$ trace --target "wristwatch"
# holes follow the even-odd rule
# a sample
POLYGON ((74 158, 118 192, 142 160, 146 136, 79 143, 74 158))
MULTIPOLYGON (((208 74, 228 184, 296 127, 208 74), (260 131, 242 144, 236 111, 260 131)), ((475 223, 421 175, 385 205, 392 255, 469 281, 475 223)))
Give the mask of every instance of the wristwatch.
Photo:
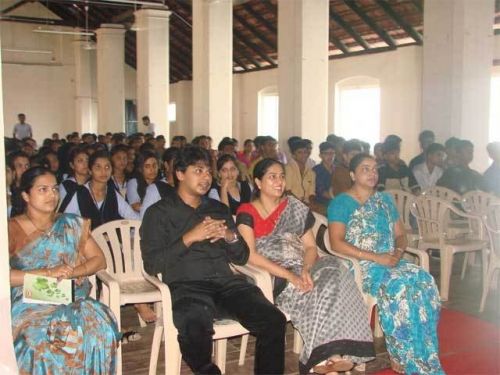
POLYGON ((231 231, 232 235, 232 236, 229 240, 225 235, 224 239, 226 243, 231 244, 232 244, 238 241, 239 239, 237 233, 235 231, 231 231))

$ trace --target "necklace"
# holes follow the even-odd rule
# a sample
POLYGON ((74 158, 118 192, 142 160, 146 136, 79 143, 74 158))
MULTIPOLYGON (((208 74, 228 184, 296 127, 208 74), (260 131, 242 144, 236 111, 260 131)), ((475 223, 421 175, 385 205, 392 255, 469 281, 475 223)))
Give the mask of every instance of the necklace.
MULTIPOLYGON (((268 211, 260 199, 259 202, 266 216, 266 219, 271 215, 269 211, 268 211)), ((275 208, 276 210, 277 205, 276 207, 274 207, 273 212, 275 208)))
POLYGON ((26 216, 34 227, 35 227, 36 230, 48 236, 50 236, 53 223, 52 217, 51 215, 50 224, 46 229, 43 229, 37 226, 34 221, 27 212, 25 214, 26 216))

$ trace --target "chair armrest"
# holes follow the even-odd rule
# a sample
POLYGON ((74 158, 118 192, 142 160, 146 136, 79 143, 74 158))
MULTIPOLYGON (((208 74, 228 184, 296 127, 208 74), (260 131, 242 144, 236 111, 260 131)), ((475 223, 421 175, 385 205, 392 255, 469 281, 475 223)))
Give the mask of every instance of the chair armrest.
POLYGON ((429 257, 427 253, 425 251, 421 250, 415 248, 407 247, 405 251, 406 252, 416 256, 419 260, 419 264, 422 268, 428 272, 429 272, 429 257))
POLYGON ((350 262, 353 268, 354 272, 354 276, 356 283, 360 289, 361 291, 362 289, 362 274, 358 259, 346 255, 335 251, 331 249, 328 249, 332 255, 333 255, 342 259, 350 262))
POLYGON ((162 299, 162 304, 163 324, 167 327, 171 328, 175 328, 173 321, 172 309, 171 294, 169 289, 167 285, 161 281, 156 277, 150 275, 143 270, 142 271, 142 275, 144 279, 155 286, 160 292, 162 299))
POLYGON ((101 270, 96 273, 96 277, 111 290, 109 291, 118 291, 119 293, 119 281, 106 271, 105 270, 101 270))
POLYGON ((243 266, 239 265, 231 264, 231 266, 235 271, 244 275, 252 279, 255 283, 262 291, 264 295, 270 302, 274 303, 273 294, 273 285, 271 275, 266 271, 258 267, 247 264, 243 266))

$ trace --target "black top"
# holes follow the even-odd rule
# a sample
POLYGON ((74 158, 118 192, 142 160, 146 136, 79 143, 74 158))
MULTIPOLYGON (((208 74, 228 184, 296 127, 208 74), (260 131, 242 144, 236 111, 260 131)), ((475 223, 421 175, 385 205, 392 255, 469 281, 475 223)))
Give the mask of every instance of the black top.
POLYGON ((200 206, 195 209, 184 203, 177 193, 171 193, 150 207, 145 213, 140 230, 142 256, 146 272, 154 275, 161 273, 165 284, 182 281, 197 281, 218 278, 236 277, 229 267, 229 263, 243 265, 248 261, 249 250, 244 240, 238 235, 238 241, 231 244, 226 243, 224 239, 212 243, 208 240, 193 243, 190 247, 186 247, 182 239, 183 235, 200 223, 205 217, 209 216, 214 219, 224 219, 229 230, 237 231, 228 207, 215 200, 203 197, 200 206))
POLYGON ((379 190, 394 189, 398 189, 407 191, 412 190, 419 188, 419 186, 412 172, 404 162, 402 162, 398 165, 398 169, 396 170, 391 167, 386 163, 378 169, 379 177, 377 189, 379 190))
POLYGON ((456 192, 461 195, 469 191, 476 190, 484 190, 483 178, 478 172, 466 167, 460 166, 454 166, 446 168, 441 178, 437 181, 437 185, 445 187, 450 189, 456 192))
POLYGON ((412 172, 414 168, 414 167, 424 162, 425 162, 425 155, 423 152, 412 159, 409 164, 409 168, 412 172))
MULTIPOLYGON (((229 207, 232 215, 236 215, 236 213, 240 205, 241 204, 250 202, 252 195, 252 189, 247 181, 240 182, 240 199, 239 201, 235 199, 228 192, 229 207)), ((221 198, 221 186, 216 183, 214 187, 217 191, 221 198)))

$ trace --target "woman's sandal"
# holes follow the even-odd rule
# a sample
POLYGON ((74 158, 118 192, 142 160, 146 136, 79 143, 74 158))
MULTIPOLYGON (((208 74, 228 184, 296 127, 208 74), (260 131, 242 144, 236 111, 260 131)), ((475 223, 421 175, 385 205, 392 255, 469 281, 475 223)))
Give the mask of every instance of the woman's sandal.
POLYGON ((331 358, 326 361, 325 365, 318 365, 313 367, 313 371, 318 374, 327 374, 337 372, 345 372, 351 370, 354 366, 353 362, 349 360, 339 357, 336 358, 331 358))
POLYGON ((403 366, 396 362, 392 359, 390 360, 391 368, 394 372, 395 372, 399 374, 404 374, 405 372, 403 366))
POLYGON ((127 331, 122 334, 122 338, 121 340, 123 344, 127 344, 128 342, 132 342, 140 340, 143 337, 138 332, 131 330, 132 331, 127 331))

